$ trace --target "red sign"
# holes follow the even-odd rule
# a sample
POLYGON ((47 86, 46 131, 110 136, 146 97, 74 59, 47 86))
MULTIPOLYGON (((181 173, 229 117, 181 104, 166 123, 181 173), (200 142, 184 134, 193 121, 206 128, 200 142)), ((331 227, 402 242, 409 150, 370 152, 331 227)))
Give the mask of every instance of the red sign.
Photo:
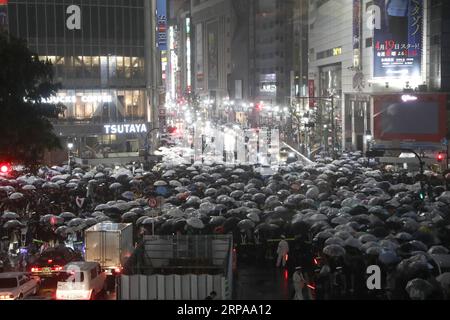
POLYGON ((381 95, 374 97, 374 136, 377 141, 384 141, 417 142, 439 143, 446 137, 447 131, 447 94, 420 94, 412 93, 410 94, 403 94, 381 95))
POLYGON ((151 208, 156 208, 158 204, 157 201, 157 199, 153 197, 151 198, 149 198, 148 203, 151 208))
POLYGON ((308 94, 310 98, 309 100, 309 106, 310 108, 314 108, 315 104, 315 99, 311 98, 315 96, 315 81, 313 80, 308 80, 308 94))

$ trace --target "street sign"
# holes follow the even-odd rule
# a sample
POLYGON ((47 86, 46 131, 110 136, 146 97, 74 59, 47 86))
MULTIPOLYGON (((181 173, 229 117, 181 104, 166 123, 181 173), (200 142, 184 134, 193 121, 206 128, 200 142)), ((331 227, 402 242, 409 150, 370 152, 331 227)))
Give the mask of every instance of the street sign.
POLYGON ((151 208, 156 208, 158 204, 157 201, 157 199, 153 197, 152 197, 148 199, 148 203, 151 208))

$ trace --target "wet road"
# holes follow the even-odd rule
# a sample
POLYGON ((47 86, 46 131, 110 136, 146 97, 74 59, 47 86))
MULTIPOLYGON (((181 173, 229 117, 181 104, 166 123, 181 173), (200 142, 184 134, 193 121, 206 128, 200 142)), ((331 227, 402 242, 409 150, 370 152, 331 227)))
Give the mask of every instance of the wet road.
POLYGON ((239 300, 289 300, 293 289, 292 284, 292 278, 290 273, 285 269, 274 267, 275 263, 271 261, 257 264, 245 262, 238 265, 238 271, 233 283, 234 289, 233 288, 234 293, 233 298, 239 300))

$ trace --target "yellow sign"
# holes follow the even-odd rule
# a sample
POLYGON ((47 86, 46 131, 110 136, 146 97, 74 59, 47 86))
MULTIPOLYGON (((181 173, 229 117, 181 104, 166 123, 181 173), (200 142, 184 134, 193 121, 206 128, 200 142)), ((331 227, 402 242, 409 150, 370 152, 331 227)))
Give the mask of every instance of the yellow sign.
POLYGON ((338 48, 333 48, 333 56, 337 56, 342 54, 342 47, 336 47, 338 48))

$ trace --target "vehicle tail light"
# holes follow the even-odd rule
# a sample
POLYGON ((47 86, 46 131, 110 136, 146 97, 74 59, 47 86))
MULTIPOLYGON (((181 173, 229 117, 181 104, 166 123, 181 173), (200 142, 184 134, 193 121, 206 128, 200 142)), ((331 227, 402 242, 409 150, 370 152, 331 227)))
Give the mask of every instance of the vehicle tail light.
POLYGON ((117 267, 114 269, 114 272, 119 274, 119 272, 120 274, 122 270, 120 269, 122 268, 117 267))
POLYGON ((60 266, 59 266, 55 266, 51 269, 54 271, 60 271, 64 268, 60 266))
POLYGON ((314 258, 314 263, 315 265, 319 265, 319 260, 316 258, 314 258))
POLYGON ((49 261, 48 259, 48 264, 52 264, 53 262, 54 261, 50 259, 49 261))
POLYGON ((40 272, 41 270, 41 268, 35 267, 31 268, 31 271, 34 272, 40 272))

